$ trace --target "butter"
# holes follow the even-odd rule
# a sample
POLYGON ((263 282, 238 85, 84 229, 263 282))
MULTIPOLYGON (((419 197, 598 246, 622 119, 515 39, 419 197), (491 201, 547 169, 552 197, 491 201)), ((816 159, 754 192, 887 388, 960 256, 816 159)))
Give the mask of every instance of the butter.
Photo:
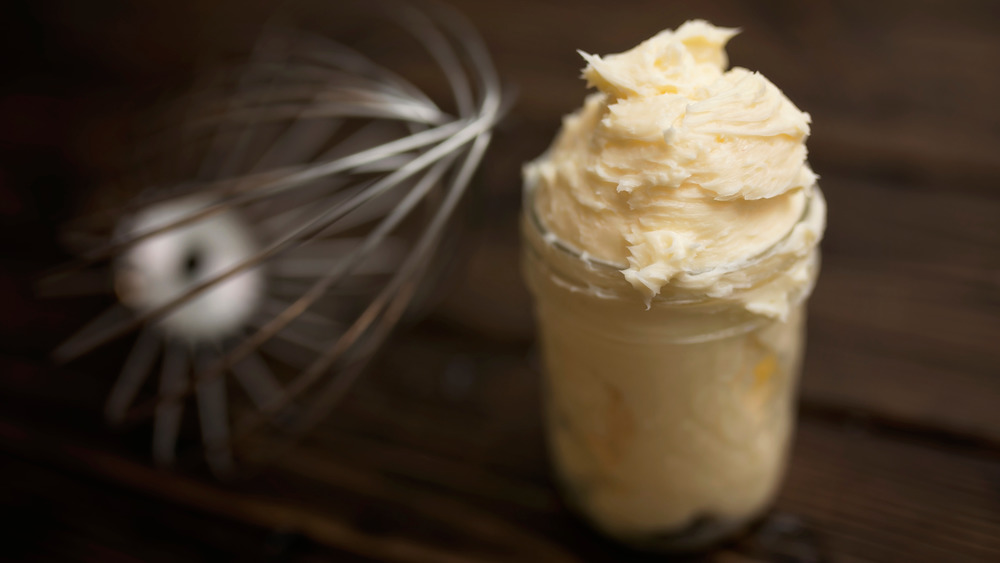
MULTIPOLYGON (((599 91, 587 97, 582 109, 564 119, 562 128, 547 153, 525 167, 526 182, 534 186, 535 211, 547 230, 565 244, 598 259, 619 265, 626 280, 650 303, 667 283, 721 297, 744 285, 738 272, 766 251, 805 257, 817 243, 824 228, 825 210, 821 201, 814 206, 812 220, 798 226, 801 232, 789 234, 803 216, 809 192, 817 181, 805 158, 810 119, 761 74, 738 67, 726 70, 728 60, 724 46, 737 31, 713 26, 703 21, 690 21, 675 31, 664 31, 626 52, 605 57, 580 53, 588 63, 582 76, 599 91), (795 239, 780 248, 773 247, 787 238, 795 239)), ((768 296, 748 296, 747 306, 780 317, 788 313, 788 306, 768 296)), ((793 290, 797 280, 789 279, 785 292, 793 290)))
POLYGON ((597 89, 578 112, 566 117, 549 151, 525 167, 524 272, 535 301, 545 380, 548 442, 554 468, 571 504, 598 529, 625 542, 670 550, 697 549, 738 532, 770 505, 780 485, 794 422, 794 401, 804 343, 805 303, 817 274, 827 206, 805 157, 810 119, 762 75, 742 68, 727 69, 726 43, 736 32, 694 20, 673 31, 665 31, 624 53, 602 57, 585 53, 584 79, 597 89))

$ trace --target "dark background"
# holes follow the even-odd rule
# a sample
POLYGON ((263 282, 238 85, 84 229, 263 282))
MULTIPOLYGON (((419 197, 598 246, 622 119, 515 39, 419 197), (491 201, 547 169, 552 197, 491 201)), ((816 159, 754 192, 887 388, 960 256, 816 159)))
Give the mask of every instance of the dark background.
MULTIPOLYGON (((66 257, 55 239, 56 225, 74 216, 86 195, 117 168, 135 111, 186 80, 203 52, 239 42, 271 8, 266 2, 10 2, 0 9, 0 36, 6 54, 0 86, 0 293, 3 299, 0 333, 0 510, 16 519, 15 533, 0 548, 0 559, 107 561, 253 560, 625 560, 632 556, 596 538, 567 514, 551 487, 541 437, 529 301, 517 270, 520 164, 544 151, 563 115, 579 105, 585 93, 576 49, 602 54, 622 51, 659 31, 695 17, 744 30, 729 45, 731 63, 761 71, 814 118, 809 157, 830 203, 823 272, 811 303, 800 425, 788 481, 776 510, 754 534, 708 557, 713 561, 995 561, 1000 559, 1000 106, 1000 3, 987 1, 822 1, 450 2, 479 27, 517 101, 500 127, 477 185, 486 212, 467 238, 465 256, 445 298, 422 323, 402 328, 345 405, 310 440, 275 467, 250 480, 220 485, 200 472, 173 474, 150 468, 146 428, 118 434, 102 425, 100 408, 113 376, 77 364, 54 370, 47 352, 86 318, 87 305, 37 300, 29 283, 36 271, 66 257)), ((347 18, 338 26, 358 35, 347 18)))

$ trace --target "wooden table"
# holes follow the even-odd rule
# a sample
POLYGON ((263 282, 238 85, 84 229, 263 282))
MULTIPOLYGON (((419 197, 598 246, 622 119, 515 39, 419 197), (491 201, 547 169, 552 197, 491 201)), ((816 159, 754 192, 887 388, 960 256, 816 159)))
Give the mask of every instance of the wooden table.
POLYGON ((49 223, 67 215, 64 199, 108 166, 101 148, 122 118, 115 101, 155 88, 161 75, 147 68, 150 60, 169 70, 182 70, 199 43, 175 31, 187 21, 216 23, 226 7, 206 8, 191 2, 163 7, 105 3, 86 13, 69 1, 34 4, 12 11, 10 39, 31 53, 11 67, 12 85, 0 108, 4 154, 2 286, 5 297, 0 381, 0 505, 7 516, 0 559, 36 561, 640 561, 651 559, 604 542, 569 515, 552 488, 541 435, 537 369, 528 297, 518 274, 519 165, 543 151, 563 115, 578 105, 584 93, 575 49, 612 53, 696 15, 745 30, 730 46, 732 63, 760 70, 814 117, 810 157, 831 207, 822 275, 812 302, 799 425, 787 481, 775 509, 752 534, 703 558, 715 562, 1000 562, 1000 118, 1000 33, 1000 6, 969 0, 932 3, 891 2, 641 2, 452 2, 482 30, 507 82, 518 87, 518 102, 502 125, 481 176, 482 214, 446 297, 425 320, 401 328, 368 374, 334 415, 279 463, 248 478, 220 484, 198 468, 172 472, 154 469, 147 460, 148 426, 112 431, 101 423, 100 406, 113 378, 91 360, 55 370, 44 358, 86 310, 33 299, 26 280, 57 252, 49 223))

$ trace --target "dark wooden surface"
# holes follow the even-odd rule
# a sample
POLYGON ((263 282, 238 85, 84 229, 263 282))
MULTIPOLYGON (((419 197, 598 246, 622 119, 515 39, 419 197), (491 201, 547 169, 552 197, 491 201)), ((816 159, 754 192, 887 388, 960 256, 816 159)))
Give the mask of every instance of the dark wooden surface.
POLYGON ((0 106, 3 171, 0 207, 3 241, 0 413, 0 508, 7 517, 0 559, 35 561, 605 561, 652 560, 600 540, 568 514, 552 488, 542 442, 529 301, 517 271, 519 164, 543 151, 564 113, 576 108, 584 94, 576 48, 599 53, 617 52, 695 15, 745 31, 731 43, 731 62, 762 71, 814 118, 810 157, 831 205, 822 276, 811 304, 800 422, 786 485, 772 514, 748 537, 703 557, 712 562, 1000 562, 1000 133, 1000 4, 986 1, 702 2, 454 2, 481 29, 518 101, 497 134, 477 188, 484 193, 480 222, 467 237, 465 258, 444 299, 424 321, 403 327, 347 401, 317 432, 273 467, 234 482, 218 483, 198 467, 172 473, 152 468, 147 458, 148 426, 112 431, 101 422, 101 402, 114 377, 89 360, 57 370, 46 362, 46 351, 85 317, 86 306, 36 300, 26 284, 32 272, 58 253, 50 226, 71 211, 73 196, 112 165, 105 154, 125 117, 120 102, 154 93, 165 75, 182 73, 206 33, 232 14, 225 5, 96 2, 88 11, 69 1, 15 6, 5 21, 6 53, 16 52, 0 106))

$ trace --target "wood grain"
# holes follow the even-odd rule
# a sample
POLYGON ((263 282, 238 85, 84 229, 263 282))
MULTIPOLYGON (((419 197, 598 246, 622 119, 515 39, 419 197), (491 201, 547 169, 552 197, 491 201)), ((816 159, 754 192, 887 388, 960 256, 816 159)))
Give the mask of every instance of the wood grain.
MULTIPOLYGON (((352 397, 350 404, 309 440, 271 468, 248 480, 221 485, 196 474, 180 475, 149 469, 140 452, 123 455, 112 439, 87 428, 88 408, 71 387, 88 387, 86 380, 67 387, 62 407, 68 419, 84 418, 77 430, 61 427, 62 445, 47 438, 61 422, 46 419, 44 411, 6 408, 0 431, 0 448, 18 464, 44 468, 21 476, 42 497, 50 481, 98 480, 97 490, 115 489, 116 495, 137 499, 140 506, 163 503, 229 523, 212 525, 252 527, 245 534, 254 541, 266 542, 270 529, 310 539, 309 553, 343 553, 389 561, 511 560, 622 561, 634 556, 591 534, 568 513, 551 490, 539 432, 511 440, 512 427, 538 428, 538 410, 524 408, 524 394, 537 394, 537 375, 528 357, 512 348, 492 348, 439 327, 430 335, 406 334, 393 361, 378 368, 352 397), (394 368, 421 359, 445 341, 467 357, 470 381, 457 401, 447 382, 394 368), (493 408, 471 410, 468 405, 489 394, 498 377, 516 391, 490 400, 493 408)), ((1000 554, 1000 452, 952 445, 838 416, 814 415, 806 409, 795 444, 790 474, 775 512, 755 534, 711 557, 714 562, 737 556, 749 561, 771 561, 786 553, 799 554, 799 560, 872 561, 939 561, 949 553, 963 561, 992 561, 1000 554)), ((65 373, 21 382, 21 393, 67 378, 65 373)), ((6 382, 5 396, 19 389, 6 382)), ((97 509, 98 521, 109 518, 97 509)))
MULTIPOLYGON (((109 431, 99 414, 123 346, 112 347, 61 371, 48 364, 46 352, 102 305, 89 300, 39 300, 30 286, 34 272, 64 257, 55 231, 99 181, 118 166, 133 110, 183 81, 201 54, 246 39, 246 31, 269 12, 270 2, 79 3, 54 1, 5 5, 2 22, 8 52, 23 53, 8 66, 9 86, 0 97, 0 293, 4 294, 0 352, 0 509, 17 517, 0 559, 32 561, 653 561, 604 541, 569 514, 551 484, 542 436, 530 301, 518 271, 520 167, 547 147, 562 115, 578 107, 586 92, 576 51, 613 53, 694 16, 744 30, 729 46, 732 63, 763 72, 814 118, 809 154, 830 204, 823 271, 811 303, 801 419, 786 484, 774 512, 744 539, 694 561, 721 563, 1000 561, 1000 195, 1000 103, 1000 75, 991 68, 1000 56, 1000 3, 979 0, 662 1, 451 2, 481 30, 517 103, 501 124, 477 182, 471 228, 461 245, 463 258, 428 319, 402 328, 346 402, 306 441, 274 465, 230 482, 218 483, 197 462, 174 473, 150 468, 148 424, 109 431)), ((331 24, 358 41, 387 41, 387 30, 370 31, 346 16, 331 24)))

